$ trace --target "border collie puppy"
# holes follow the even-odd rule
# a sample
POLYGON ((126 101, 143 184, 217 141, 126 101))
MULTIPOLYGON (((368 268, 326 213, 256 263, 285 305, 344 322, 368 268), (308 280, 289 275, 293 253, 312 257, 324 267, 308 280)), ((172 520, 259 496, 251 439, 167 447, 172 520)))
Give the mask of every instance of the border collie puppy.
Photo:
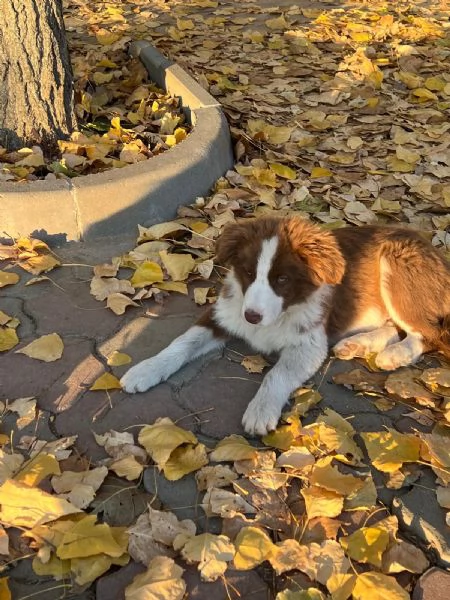
POLYGON ((131 393, 144 391, 166 380, 186 363, 224 345, 229 336, 241 337, 257 351, 264 353, 279 352, 278 361, 268 373, 244 414, 243 425, 247 433, 262 435, 276 427, 284 405, 293 391, 301 386, 317 372, 327 356, 329 347, 333 345, 336 356, 346 360, 377 352, 376 363, 380 369, 391 370, 414 363, 427 351, 440 350, 450 358, 450 266, 436 249, 417 233, 406 229, 373 226, 343 228, 328 232, 302 218, 262 218, 228 226, 217 242, 217 261, 229 268, 218 300, 198 322, 157 355, 134 366, 123 376, 121 382, 124 390, 131 393))

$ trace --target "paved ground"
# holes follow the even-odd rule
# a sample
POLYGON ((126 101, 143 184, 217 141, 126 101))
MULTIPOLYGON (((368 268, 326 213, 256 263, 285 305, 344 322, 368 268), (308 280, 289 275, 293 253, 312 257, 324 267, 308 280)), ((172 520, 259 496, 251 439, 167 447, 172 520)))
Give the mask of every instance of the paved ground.
MULTIPOLYGON (((240 422, 244 410, 263 376, 247 374, 239 362, 248 350, 236 341, 221 354, 191 364, 164 384, 146 393, 133 396, 117 391, 109 393, 88 391, 88 387, 106 367, 106 357, 114 350, 128 352, 135 362, 158 351, 192 323, 201 312, 191 298, 172 295, 162 307, 149 302, 119 318, 92 298, 89 291, 91 268, 87 266, 105 261, 131 247, 132 240, 113 240, 91 244, 69 245, 56 250, 66 265, 49 274, 55 285, 47 282, 31 286, 23 285, 31 276, 21 271, 21 283, 1 289, 0 309, 20 319, 19 335, 21 346, 40 335, 55 332, 60 333, 65 345, 63 357, 58 361, 47 364, 10 351, 2 355, 0 363, 0 397, 12 399, 24 396, 36 396, 40 410, 38 420, 20 433, 33 433, 41 438, 78 434, 78 450, 94 461, 104 456, 92 435, 112 429, 121 430, 149 423, 162 416, 168 416, 196 432, 203 441, 212 442, 232 433, 243 433, 240 422)), ((409 538, 421 541, 422 547, 434 548, 430 554, 435 564, 445 567, 450 564, 450 539, 444 521, 443 511, 437 507, 431 474, 427 473, 415 485, 398 491, 385 489, 377 479, 379 498, 398 515, 409 538)), ((400 404, 385 412, 379 412, 371 401, 331 382, 332 375, 355 365, 333 361, 317 377, 316 382, 323 397, 320 409, 330 405, 341 414, 349 417, 356 430, 370 431, 393 426, 402 431, 420 429, 421 425, 403 415, 408 411, 400 404)), ((150 469, 144 480, 147 492, 152 493, 157 485, 159 498, 164 507, 175 508, 195 505, 197 493, 192 479, 187 477, 176 483, 156 481, 150 469)), ((61 589, 48 590, 56 586, 54 581, 38 582, 28 563, 23 561, 11 574, 12 598, 22 599, 33 593, 41 594, 47 600, 60 597, 61 589)), ((122 598, 120 590, 142 568, 133 564, 101 579, 96 586, 76 598, 85 599, 110 600, 122 598)), ((242 598, 263 599, 271 597, 261 572, 237 573, 227 578, 240 592, 242 598)), ((137 490, 117 508, 116 523, 130 525, 151 497, 143 490, 137 490)), ((194 569, 188 569, 189 598, 227 598, 221 585, 200 583, 194 569)), ((448 585, 448 573, 440 570, 429 575, 424 584, 435 600, 447 598, 432 585, 448 585)), ((176 510, 179 517, 199 518, 195 508, 176 510)), ((429 598, 418 587, 414 598, 429 598)), ((126 367, 113 369, 120 376, 126 367)), ((312 421, 318 413, 318 409, 307 418, 312 421)))

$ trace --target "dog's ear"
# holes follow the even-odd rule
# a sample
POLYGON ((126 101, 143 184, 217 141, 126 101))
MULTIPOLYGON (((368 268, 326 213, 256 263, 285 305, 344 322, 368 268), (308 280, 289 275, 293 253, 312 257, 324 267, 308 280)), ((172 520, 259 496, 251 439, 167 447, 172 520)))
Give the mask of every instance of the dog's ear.
POLYGON ((225 266, 232 264, 237 258, 239 250, 239 245, 242 243, 244 231, 244 226, 237 224, 227 224, 216 243, 216 259, 218 264, 225 266))
POLYGON ((334 285, 341 283, 345 272, 345 260, 340 250, 337 242, 332 233, 322 230, 320 227, 305 220, 295 219, 290 219, 287 225, 288 236, 292 247, 307 266, 313 283, 317 285, 329 284, 334 285))

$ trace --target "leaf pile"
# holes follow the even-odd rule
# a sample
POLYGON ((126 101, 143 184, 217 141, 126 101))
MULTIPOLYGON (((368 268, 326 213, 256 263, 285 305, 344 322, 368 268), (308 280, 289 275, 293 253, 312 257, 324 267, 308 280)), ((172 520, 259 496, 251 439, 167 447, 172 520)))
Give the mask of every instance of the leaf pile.
MULTIPOLYGON (((163 417, 139 430, 137 445, 131 433, 114 431, 94 436, 110 457, 92 468, 78 458, 69 459, 76 436, 48 443, 25 436, 15 448, 6 434, 1 437, 0 474, 0 518, 4 553, 14 558, 34 550, 33 569, 38 574, 61 579, 75 591, 83 589, 114 565, 124 566, 131 557, 148 568, 126 588, 126 599, 171 591, 170 598, 182 598, 186 588, 181 560, 197 566, 202 581, 214 581, 226 575, 228 568, 246 571, 268 563, 277 577, 277 599, 295 597, 303 588, 286 588, 282 575, 289 574, 288 581, 301 572, 309 582, 304 598, 368 598, 376 590, 393 600, 409 599, 409 594, 395 578, 401 573, 421 574, 430 564, 423 551, 400 537, 397 518, 380 509, 370 467, 387 476, 409 470, 412 462, 430 466, 437 478, 437 500, 444 509, 450 509, 450 461, 448 429, 439 424, 427 435, 403 434, 392 429, 360 433, 364 446, 357 444, 352 424, 328 408, 311 424, 303 425, 300 418, 321 400, 320 395, 311 389, 298 390, 291 411, 284 413, 279 428, 262 439, 267 449, 253 447, 242 436, 230 435, 211 449, 199 442, 194 434, 163 417), (207 516, 222 517, 222 534, 201 531, 191 519, 180 521, 173 513, 149 507, 128 530, 100 521, 90 507, 110 470, 132 482, 140 479, 144 466, 153 464, 171 482, 194 472, 201 508, 207 516), (15 536, 8 540, 10 528, 21 527, 23 536, 19 545, 15 536), (349 526, 349 515, 354 514, 361 526, 349 526), (364 459, 363 447, 367 451, 369 462, 364 459)), ((448 395, 449 369, 429 369, 422 374, 422 381, 430 387, 441 386, 448 395)), ((19 399, 2 409, 33 419, 36 402, 31 399, 19 399)), ((397 489, 408 484, 398 478, 397 489)))
POLYGON ((10 152, 0 146, 0 181, 32 181, 38 179, 72 178, 77 176, 101 172, 113 168, 120 168, 146 160, 167 150, 185 139, 189 130, 178 99, 170 96, 148 81, 148 73, 138 59, 130 59, 125 48, 130 40, 98 29, 94 38, 88 42, 84 40, 81 48, 72 47, 71 57, 75 80, 75 110, 78 118, 79 130, 74 132, 68 140, 58 140, 60 156, 47 159, 38 145, 10 152))

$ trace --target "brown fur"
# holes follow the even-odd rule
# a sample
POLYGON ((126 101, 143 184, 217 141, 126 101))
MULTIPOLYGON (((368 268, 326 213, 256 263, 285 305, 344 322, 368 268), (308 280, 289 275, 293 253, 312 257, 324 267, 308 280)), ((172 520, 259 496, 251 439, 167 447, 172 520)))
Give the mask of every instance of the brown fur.
POLYGON ((257 261, 263 240, 278 235, 279 245, 269 276, 270 283, 275 292, 284 298, 284 308, 302 302, 321 284, 333 284, 335 288, 332 304, 329 308, 327 331, 330 339, 338 339, 346 333, 357 318, 371 310, 376 310, 387 319, 389 315, 381 294, 380 261, 383 257, 392 272, 386 283, 392 305, 400 319, 416 332, 422 334, 426 349, 438 349, 450 357, 450 266, 435 248, 417 233, 408 229, 375 226, 351 227, 327 231, 301 218, 261 218, 227 227, 217 243, 217 258, 220 263, 233 267, 244 292, 254 279, 257 261), (287 281, 280 283, 280 275, 287 276, 287 281))

